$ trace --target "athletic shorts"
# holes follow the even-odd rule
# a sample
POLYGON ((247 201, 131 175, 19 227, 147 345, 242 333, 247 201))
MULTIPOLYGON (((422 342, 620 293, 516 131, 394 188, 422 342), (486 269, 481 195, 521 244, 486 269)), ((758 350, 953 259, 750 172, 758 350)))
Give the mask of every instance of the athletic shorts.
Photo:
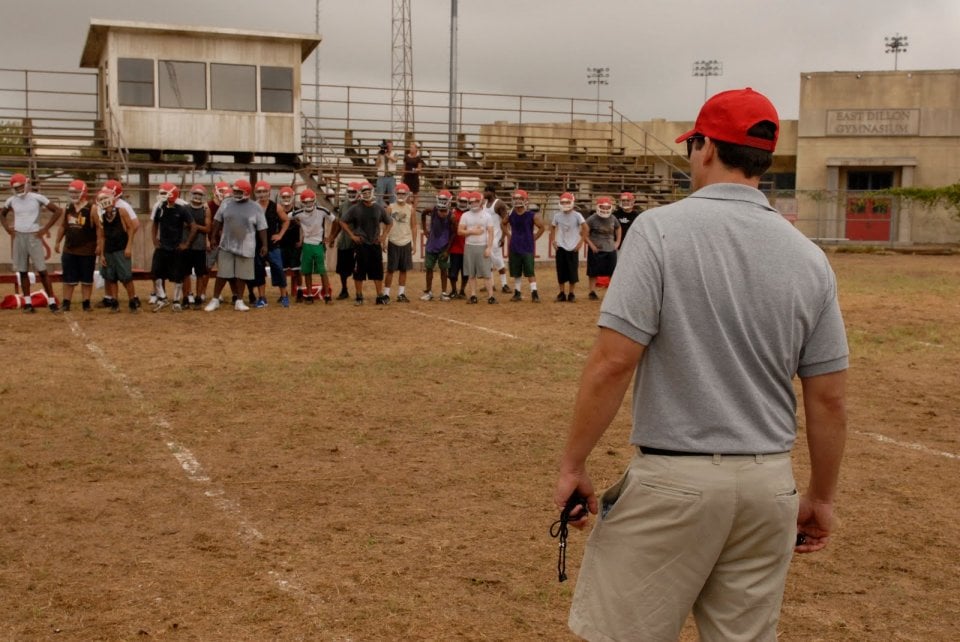
POLYGON ((23 232, 15 233, 13 245, 12 262, 13 271, 21 273, 28 271, 28 260, 32 265, 35 271, 41 272, 46 270, 45 257, 45 251, 41 240, 35 233, 23 232))
POLYGON ((574 284, 579 281, 579 252, 568 250, 557 247, 555 260, 556 264, 557 280, 559 284, 569 283, 574 284))
POLYGON ((327 275, 325 264, 325 246, 322 244, 312 244, 305 243, 302 247, 300 270, 302 274, 310 274, 327 275))
POLYGON ((181 273, 184 279, 188 277, 193 273, 198 278, 207 274, 208 270, 207 265, 207 254, 206 250, 198 249, 188 249, 180 253, 181 264, 182 268, 181 273))
POLYGON ((105 253, 105 266, 101 266, 100 272, 105 281, 114 282, 127 283, 133 280, 132 265, 131 258, 124 256, 124 250, 105 253))
POLYGON ((254 259, 251 257, 243 257, 228 251, 220 248, 218 258, 218 273, 216 277, 226 279, 238 279, 246 281, 253 279, 254 275, 254 259))
POLYGON ((596 253, 588 249, 587 264, 587 277, 612 276, 617 264, 617 251, 601 252, 596 253))
POLYGON ((440 252, 438 253, 426 252, 424 256, 424 266, 425 270, 430 271, 438 267, 440 271, 448 271, 450 264, 450 256, 448 252, 440 252))
POLYGON ((449 256, 449 268, 448 270, 450 278, 455 281, 458 275, 463 274, 464 258, 464 254, 460 253, 451 253, 449 256))
POLYGON ((301 258, 301 248, 294 246, 281 246, 281 261, 285 269, 296 271, 300 270, 301 258))
POLYGON ((354 273, 354 279, 358 281, 369 280, 379 281, 383 279, 384 272, 383 267, 382 247, 378 244, 364 244, 356 246, 356 265, 354 273))
POLYGON ((205 263, 208 274, 217 264, 217 262, 219 251, 218 249, 213 249, 205 251, 206 261, 205 263))
POLYGON ((499 271, 501 269, 505 267, 505 260, 503 254, 503 247, 494 247, 490 258, 491 260, 491 269, 499 271))
POLYGON ((182 271, 181 252, 177 250, 173 250, 161 248, 156 248, 153 255, 151 269, 153 279, 162 279, 177 283, 182 282, 182 271))
POLYGON ((89 285, 93 283, 94 274, 96 263, 96 257, 92 255, 78 255, 65 252, 61 255, 62 275, 62 282, 67 285, 75 285, 80 284, 89 285))
POLYGON ((352 277, 356 268, 356 248, 350 248, 348 249, 338 249, 336 256, 337 261, 336 268, 336 273, 344 277, 352 277))
POLYGON ((247 285, 251 288, 263 286, 266 284, 266 258, 260 256, 259 252, 253 257, 254 273, 253 277, 247 280, 247 285))
POLYGON ((465 251, 463 257, 463 274, 467 277, 489 278, 491 269, 491 261, 489 257, 485 257, 484 253, 486 249, 485 245, 468 245, 465 245, 465 251))
POLYGON ((284 267, 285 265, 282 259, 282 249, 278 247, 268 251, 266 261, 270 267, 271 285, 280 288, 284 288, 288 285, 284 267))
POLYGON ((413 269, 412 248, 412 243, 400 246, 388 242, 387 263, 387 272, 394 272, 398 271, 403 272, 411 271, 413 269))
POLYGON ((512 278, 518 278, 522 276, 529 278, 535 276, 534 254, 522 254, 511 252, 509 256, 509 273, 512 278))

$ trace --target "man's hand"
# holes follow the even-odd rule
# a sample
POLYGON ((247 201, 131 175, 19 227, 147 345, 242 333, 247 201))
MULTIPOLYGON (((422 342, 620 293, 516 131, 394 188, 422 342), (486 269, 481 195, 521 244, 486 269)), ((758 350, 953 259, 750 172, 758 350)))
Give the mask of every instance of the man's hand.
MULTIPOLYGON (((597 514, 598 508, 598 501, 590 478, 585 469, 565 469, 561 466, 554 497, 554 502, 559 510, 563 510, 569 497, 574 491, 578 491, 582 496, 586 497, 590 514, 597 514)), ((588 515, 573 515, 578 520, 569 522, 571 526, 581 529, 585 526, 588 515)))
POLYGON ((827 546, 833 526, 833 513, 832 504, 814 501, 803 495, 800 499, 797 521, 797 533, 802 536, 803 543, 796 546, 794 550, 798 553, 811 553, 821 550, 827 546))

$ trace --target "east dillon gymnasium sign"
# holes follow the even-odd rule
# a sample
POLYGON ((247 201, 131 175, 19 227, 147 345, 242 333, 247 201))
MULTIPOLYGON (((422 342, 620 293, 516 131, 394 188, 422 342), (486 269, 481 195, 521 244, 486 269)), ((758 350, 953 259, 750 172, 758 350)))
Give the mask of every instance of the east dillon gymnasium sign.
POLYGON ((920 109, 866 109, 864 110, 827 110, 827 119, 826 136, 919 136, 920 109))

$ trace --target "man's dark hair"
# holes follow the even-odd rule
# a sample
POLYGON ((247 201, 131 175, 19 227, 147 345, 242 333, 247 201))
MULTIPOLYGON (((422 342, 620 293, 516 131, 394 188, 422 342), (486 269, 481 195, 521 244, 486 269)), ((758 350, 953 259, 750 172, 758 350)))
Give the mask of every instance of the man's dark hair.
MULTIPOLYGON (((747 178, 761 177, 772 165, 773 153, 762 149, 714 140, 720 161, 729 168, 741 170, 747 178)), ((753 125, 747 132, 749 136, 772 141, 776 139, 777 124, 766 120, 753 125)), ((696 141, 698 148, 702 146, 703 141, 696 141)))
POLYGON ((496 194, 497 188, 496 190, 496 186, 489 184, 485 186, 484 191, 485 192, 489 192, 495 194, 496 194))

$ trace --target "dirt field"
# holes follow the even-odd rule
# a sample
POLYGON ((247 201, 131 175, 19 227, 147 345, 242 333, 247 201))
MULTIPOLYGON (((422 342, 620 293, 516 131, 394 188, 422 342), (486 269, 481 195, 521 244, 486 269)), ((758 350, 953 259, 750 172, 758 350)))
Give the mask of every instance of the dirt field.
MULTIPOLYGON (((583 359, 596 334, 597 303, 555 304, 553 269, 539 267, 544 302, 469 306, 461 302, 355 307, 348 303, 217 313, 64 314, 0 312, 0 413, 0 640, 571 640, 564 622, 587 533, 572 534, 567 584, 556 583, 556 541, 548 537, 555 466, 583 359)), ((960 256, 833 255, 851 344, 850 434, 838 510, 842 526, 828 551, 794 559, 780 626, 780 640, 955 640, 960 626, 960 430, 960 256)), ((616 479, 629 457, 629 401, 591 458, 594 479, 602 486, 616 479)), ((795 459, 799 480, 807 478, 802 428, 795 459)), ((418 294, 424 277, 414 274, 410 291, 418 294)))

